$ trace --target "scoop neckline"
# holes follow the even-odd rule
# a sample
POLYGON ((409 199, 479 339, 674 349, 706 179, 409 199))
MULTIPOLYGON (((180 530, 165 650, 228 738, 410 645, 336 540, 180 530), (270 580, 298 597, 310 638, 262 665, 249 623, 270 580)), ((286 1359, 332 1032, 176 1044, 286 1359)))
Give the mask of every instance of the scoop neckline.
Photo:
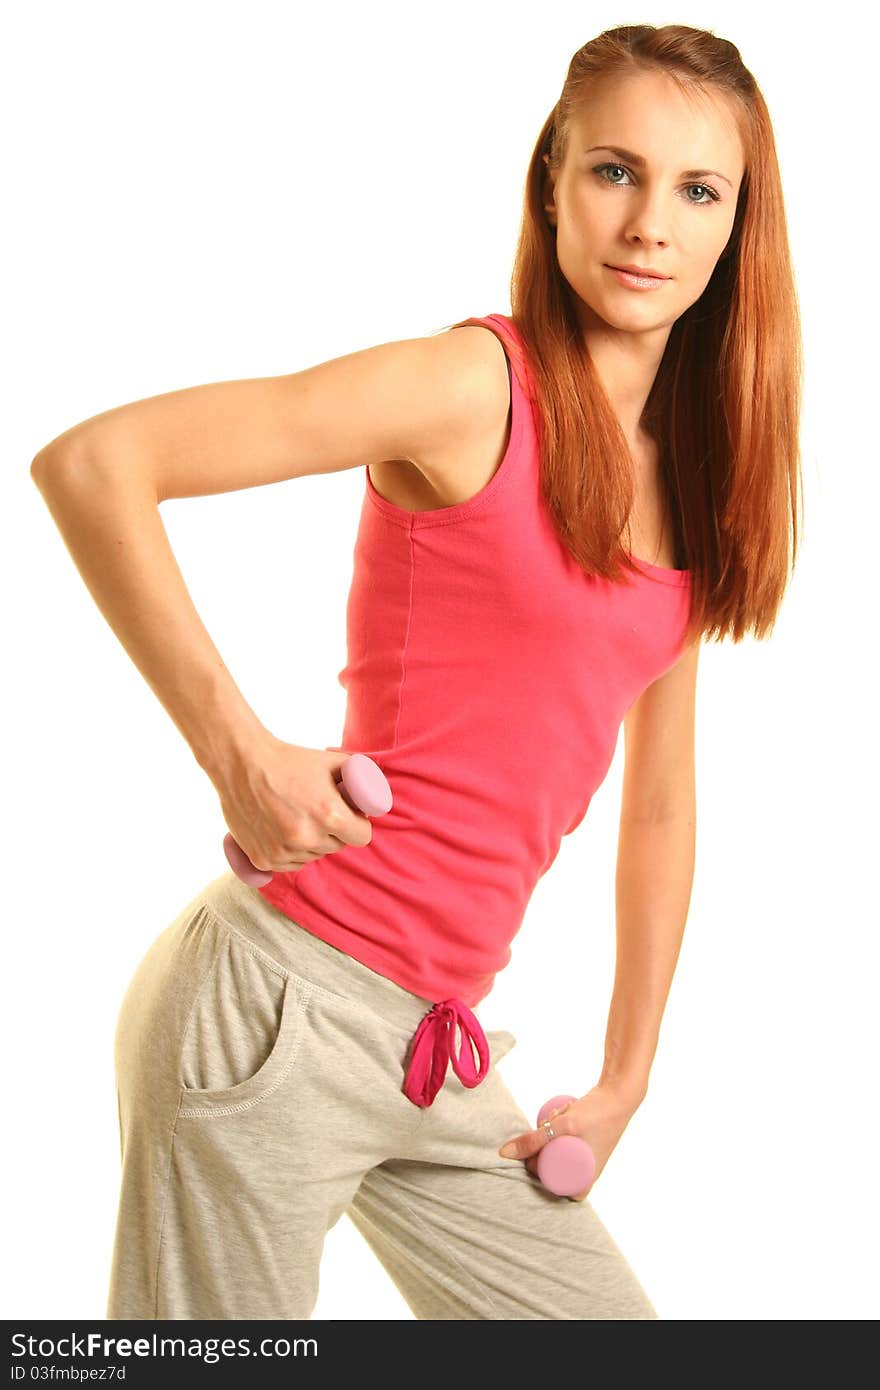
POLYGON ((656 565, 635 555, 628 550, 623 553, 638 566, 656 576, 665 582, 673 584, 684 584, 689 581, 691 573, 690 569, 680 569, 656 565))
MULTIPOLYGON (((627 550, 623 552, 639 567, 662 582, 674 585, 686 585, 690 580, 692 572, 688 569, 681 569, 670 567, 660 566, 639 557, 627 550)), ((521 336, 511 315, 500 314, 487 316, 502 319, 507 326, 508 331, 515 341, 525 363, 526 372, 529 370, 527 358, 521 336)))

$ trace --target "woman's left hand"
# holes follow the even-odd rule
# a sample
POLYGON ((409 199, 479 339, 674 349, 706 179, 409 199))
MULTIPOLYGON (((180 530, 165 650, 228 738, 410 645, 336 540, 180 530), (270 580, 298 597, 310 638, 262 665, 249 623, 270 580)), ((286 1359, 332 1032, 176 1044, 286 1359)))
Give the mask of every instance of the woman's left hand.
MULTIPOLYGON (((582 1201, 592 1189, 639 1104, 630 1094, 608 1083, 599 1083, 581 1098, 568 1103, 551 1121, 555 1136, 573 1135, 586 1141, 594 1152, 596 1167, 592 1183, 583 1192, 573 1195, 570 1200, 582 1201)), ((552 1141, 543 1125, 507 1142, 499 1152, 500 1156, 524 1159, 526 1168, 537 1177, 537 1155, 546 1144, 552 1141)))

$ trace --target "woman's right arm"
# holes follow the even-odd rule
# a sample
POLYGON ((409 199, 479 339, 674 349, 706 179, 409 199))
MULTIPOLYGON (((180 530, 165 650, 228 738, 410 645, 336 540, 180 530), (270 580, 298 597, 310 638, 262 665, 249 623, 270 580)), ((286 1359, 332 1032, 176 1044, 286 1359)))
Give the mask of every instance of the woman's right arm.
POLYGON ((499 348, 489 330, 473 326, 430 337, 383 344, 328 361, 292 375, 211 383, 132 402, 82 422, 49 443, 35 457, 30 470, 85 584, 122 645, 191 748, 198 763, 215 783, 270 735, 242 695, 197 612, 177 564, 158 510, 162 500, 225 492, 397 458, 409 459, 429 478, 435 461, 446 460, 474 430, 497 428, 494 382, 499 348))
POLYGON ((247 757, 250 743, 267 732, 241 694, 197 612, 175 558, 159 512, 155 488, 147 473, 125 466, 124 451, 119 452, 115 471, 97 455, 36 462, 31 471, 81 576, 104 617, 212 780, 236 757, 247 757))

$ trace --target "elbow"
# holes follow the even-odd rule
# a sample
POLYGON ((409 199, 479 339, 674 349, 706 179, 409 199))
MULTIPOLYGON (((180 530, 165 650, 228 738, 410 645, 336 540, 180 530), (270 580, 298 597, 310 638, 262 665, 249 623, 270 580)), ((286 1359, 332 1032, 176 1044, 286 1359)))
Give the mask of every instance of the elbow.
POLYGON ((39 489, 43 487, 49 468, 49 464, 50 456, 47 448, 38 452, 32 461, 30 468, 30 474, 33 481, 39 489))
POLYGON ((49 473, 58 471, 65 455, 57 446, 54 440, 37 452, 32 461, 30 468, 31 477, 38 485, 45 480, 49 473))
POLYGON ((61 436, 40 449, 33 459, 30 468, 31 477, 38 488, 43 489, 50 481, 63 477, 68 478, 72 472, 79 472, 83 465, 83 455, 61 436))
POLYGON ((621 820, 653 825, 684 824, 696 826, 697 810, 695 789, 694 787, 662 795, 640 797, 633 795, 624 798, 621 803, 621 820))

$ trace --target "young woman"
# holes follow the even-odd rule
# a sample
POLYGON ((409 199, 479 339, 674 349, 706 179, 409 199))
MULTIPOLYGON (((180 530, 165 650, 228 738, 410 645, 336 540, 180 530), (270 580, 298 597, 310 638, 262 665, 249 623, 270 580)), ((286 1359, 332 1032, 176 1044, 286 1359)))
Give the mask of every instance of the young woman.
POLYGON ((201 890, 149 947, 121 1004, 115 1047, 123 1173, 107 1316, 119 1319, 309 1318, 315 1305, 325 1232, 347 1211, 420 1319, 657 1318, 657 1310, 585 1196, 555 1198, 536 1178, 537 1153, 556 1135, 580 1135, 595 1150, 598 1176, 644 1096, 689 902, 695 837, 694 706, 700 638, 768 634, 786 588, 798 536, 800 335, 778 168, 766 104, 734 45, 700 29, 636 26, 607 31, 578 51, 531 157, 509 314, 467 319, 436 335, 372 347, 289 376, 208 384, 125 405, 78 425, 41 450, 32 472, 92 595, 216 787, 226 824, 253 864, 274 876, 258 891, 227 872, 201 890), (367 471, 348 613, 347 712, 341 748, 317 750, 278 741, 247 707, 192 605, 160 521, 158 503, 361 466, 367 471), (504 1030, 484 1035, 475 1012, 505 964, 534 886, 585 813, 610 764, 621 724, 626 738, 618 872, 617 964, 603 1066, 595 1085, 535 1130, 495 1069, 516 1038, 504 1030), (391 782, 393 810, 374 823, 345 804, 335 776, 352 751, 369 753, 391 782))

